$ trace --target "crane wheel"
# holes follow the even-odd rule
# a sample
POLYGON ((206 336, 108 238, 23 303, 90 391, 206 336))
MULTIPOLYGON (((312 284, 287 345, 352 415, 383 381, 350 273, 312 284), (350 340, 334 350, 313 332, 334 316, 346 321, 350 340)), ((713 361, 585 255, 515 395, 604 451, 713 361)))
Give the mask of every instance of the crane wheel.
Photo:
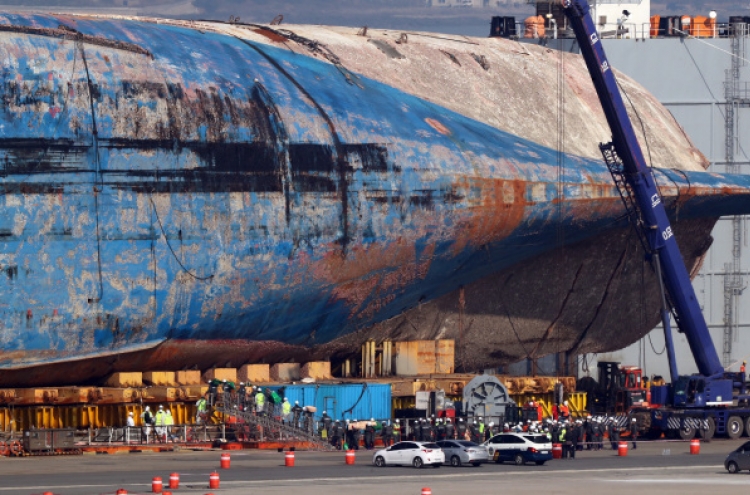
POLYGON ((726 432, 728 437, 733 440, 739 438, 743 434, 744 428, 744 424, 741 418, 737 416, 732 416, 728 418, 726 425, 726 432))

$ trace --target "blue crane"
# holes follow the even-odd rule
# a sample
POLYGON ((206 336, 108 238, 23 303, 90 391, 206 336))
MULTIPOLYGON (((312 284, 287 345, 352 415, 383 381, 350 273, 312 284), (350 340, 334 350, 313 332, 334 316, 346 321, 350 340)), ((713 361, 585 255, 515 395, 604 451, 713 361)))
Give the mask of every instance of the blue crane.
POLYGON ((599 145, 635 228, 638 233, 659 280, 662 302, 661 317, 664 327, 670 370, 675 387, 673 401, 674 407, 732 406, 734 386, 744 389, 744 384, 734 382, 739 379, 736 373, 725 373, 708 329, 652 172, 645 160, 617 84, 612 68, 607 59, 600 39, 590 14, 590 7, 586 0, 561 0, 563 9, 574 32, 612 133, 612 142, 599 145), (670 325, 670 307, 679 329, 686 337, 700 373, 689 377, 678 377, 670 325))

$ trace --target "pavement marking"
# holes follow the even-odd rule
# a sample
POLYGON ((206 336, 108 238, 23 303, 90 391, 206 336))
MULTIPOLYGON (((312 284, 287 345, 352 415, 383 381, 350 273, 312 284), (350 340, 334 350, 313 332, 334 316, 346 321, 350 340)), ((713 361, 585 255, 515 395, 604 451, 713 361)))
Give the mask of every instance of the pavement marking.
POLYGON ((599 479, 596 481, 615 483, 634 483, 653 484, 657 483, 668 484, 709 484, 713 486, 718 484, 723 485, 738 485, 747 486, 748 482, 747 479, 731 479, 727 478, 712 478, 708 480, 704 478, 700 479, 660 478, 624 479, 617 480, 607 479, 599 479))
MULTIPOLYGON (((325 483, 338 482, 353 479, 359 483, 369 481, 382 481, 386 479, 393 481, 409 481, 416 480, 423 481, 428 476, 432 479, 455 479, 500 476, 529 476, 529 471, 511 471, 479 472, 473 471, 465 473, 447 474, 435 474, 426 469, 422 475, 401 475, 389 476, 385 474, 378 476, 360 476, 353 478, 345 477, 307 478, 281 480, 272 478, 261 480, 256 479, 246 480, 221 480, 221 485, 266 485, 270 481, 274 481, 278 485, 292 485, 312 483, 325 483)), ((594 473, 605 471, 611 474, 615 474, 619 471, 630 473, 635 472, 664 471, 679 471, 699 469, 718 469, 717 464, 689 466, 616 468, 613 472, 611 466, 595 469, 578 469, 534 471, 536 475, 542 474, 559 475, 565 474, 594 473)), ((0 492, 24 489, 32 490, 86 488, 97 488, 119 486, 114 484, 105 484, 85 485, 78 484, 74 485, 18 486, 0 486, 0 492)), ((618 482, 649 482, 649 479, 618 480, 604 479, 601 481, 618 482)), ((150 483, 121 483, 126 486, 151 486, 150 483)), ((189 476, 208 476, 210 472, 203 473, 190 473, 189 476)), ((674 479, 663 480, 664 483, 679 481, 674 479)), ((180 472, 181 476, 189 474, 180 472)), ((194 484, 195 480, 188 483, 194 484)))

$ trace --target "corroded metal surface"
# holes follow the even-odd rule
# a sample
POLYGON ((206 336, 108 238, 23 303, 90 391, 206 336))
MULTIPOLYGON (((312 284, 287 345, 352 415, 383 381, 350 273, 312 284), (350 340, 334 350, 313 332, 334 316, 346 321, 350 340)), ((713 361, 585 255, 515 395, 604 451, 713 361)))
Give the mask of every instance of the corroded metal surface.
MULTIPOLYGON (((643 318, 628 328, 610 324, 633 316, 610 303, 612 291, 637 303, 641 256, 635 244, 626 241, 622 205, 596 149, 608 133, 581 63, 574 57, 502 40, 446 39, 368 30, 369 39, 344 28, 256 26, 105 17, 0 14, 0 61, 3 71, 0 117, 0 268, 0 351, 1 383, 86 383, 113 370, 198 367, 352 352, 363 338, 455 337, 460 366, 468 369, 566 350, 598 351, 638 339, 653 323, 653 306, 643 305, 643 318)), ((698 263, 717 215, 750 211, 750 180, 703 173, 705 163, 664 108, 631 81, 622 81, 643 120, 655 164, 684 170, 659 172, 662 191, 686 239, 686 259, 698 263)))

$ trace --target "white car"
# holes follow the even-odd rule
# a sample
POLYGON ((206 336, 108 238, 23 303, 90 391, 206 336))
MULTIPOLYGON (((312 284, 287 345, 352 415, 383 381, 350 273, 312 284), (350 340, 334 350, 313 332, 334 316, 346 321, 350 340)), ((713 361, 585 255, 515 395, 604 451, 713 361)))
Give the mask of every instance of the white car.
POLYGON ((541 465, 552 458, 552 445, 550 440, 546 436, 541 434, 521 433, 502 433, 494 436, 482 444, 486 447, 490 459, 498 463, 509 461, 514 462, 517 466, 531 462, 541 465))
POLYGON ((373 464, 378 467, 383 467, 387 465, 411 465, 416 468, 420 468, 427 464, 431 465, 435 468, 439 468, 445 461, 444 453, 436 443, 428 442, 423 442, 401 441, 385 449, 379 450, 373 455, 373 464))

